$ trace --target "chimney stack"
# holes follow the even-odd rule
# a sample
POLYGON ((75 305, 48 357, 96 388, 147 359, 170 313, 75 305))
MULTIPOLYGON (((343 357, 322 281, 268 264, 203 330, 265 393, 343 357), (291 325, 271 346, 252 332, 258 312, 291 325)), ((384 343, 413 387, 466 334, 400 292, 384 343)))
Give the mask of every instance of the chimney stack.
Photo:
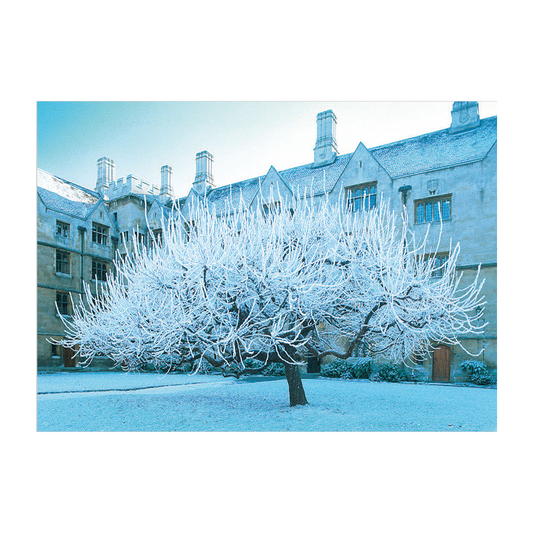
POLYGON ((337 118, 331 109, 320 113, 317 116, 317 138, 314 150, 314 167, 332 163, 338 154, 336 139, 336 128, 337 118))
POLYGON ((452 122, 448 132, 453 133, 458 133, 472 129, 478 126, 480 122, 479 113, 478 102, 462 102, 458 101, 453 104, 451 115, 452 115, 452 122))
POLYGON ((199 194, 203 196, 207 194, 214 186, 212 171, 213 155, 207 151, 203 151, 196 154, 196 173, 195 180, 193 183, 194 190, 199 194))
POLYGON ((115 178, 115 165, 114 161, 107 157, 103 157, 97 160, 97 180, 95 190, 104 198, 111 183, 115 178))
POLYGON ((161 186, 159 195, 162 200, 167 200, 173 198, 172 179, 172 167, 168 165, 161 166, 161 186))

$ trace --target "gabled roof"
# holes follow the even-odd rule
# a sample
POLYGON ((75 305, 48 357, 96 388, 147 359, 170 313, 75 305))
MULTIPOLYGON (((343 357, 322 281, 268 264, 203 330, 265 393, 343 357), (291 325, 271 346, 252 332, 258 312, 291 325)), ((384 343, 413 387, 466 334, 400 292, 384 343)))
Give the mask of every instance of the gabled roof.
POLYGON ((337 156, 334 162, 328 165, 318 167, 314 167, 313 163, 278 172, 292 190, 293 194, 297 195, 300 197, 312 195, 313 196, 330 192, 352 156, 352 153, 337 156))
POLYGON ((181 204, 177 201, 175 207, 170 206, 162 205, 158 202, 160 206, 162 214, 165 219, 178 219, 180 216, 180 212, 181 204))
POLYGON ((85 219, 90 213, 101 199, 98 194, 85 188, 53 175, 38 168, 37 177, 37 187, 38 193, 46 207, 70 215, 85 219))
POLYGON ((482 160, 493 146, 497 138, 497 116, 480 120, 479 126, 471 130, 462 133, 450 134, 448 128, 430 133, 369 149, 370 152, 389 174, 393 178, 426 172, 482 160))
POLYGON ((215 188, 210 191, 207 198, 209 206, 214 208, 217 214, 224 212, 227 205, 231 211, 235 209, 239 206, 241 198, 248 207, 259 189, 260 180, 265 176, 261 176, 255 178, 215 188))
MULTIPOLYGON (((277 172, 293 194, 301 196, 307 195, 318 195, 330 192, 352 155, 350 154, 337 157, 334 163, 320 167, 314 167, 312 163, 277 172)), ((212 189, 207 198, 209 205, 215 207, 215 211, 220 214, 225 208, 228 203, 231 209, 235 209, 239 204, 241 196, 245 204, 249 206, 259 189, 260 183, 267 175, 263 175, 254 178, 212 189)))
MULTIPOLYGON (((497 140, 497 116, 480 120, 479 126, 466 132, 453 134, 449 133, 449 128, 368 149, 369 152, 392 178, 396 178, 445 168, 482 160, 488 153, 497 140)), ((312 163, 277 172, 296 196, 329 194, 353 155, 352 153, 337 156, 334 162, 328 165, 316 167, 312 163)), ((217 213, 223 211, 227 201, 233 209, 239 204, 241 193, 245 203, 249 205, 259 188, 258 187, 265 175, 212 189, 207 198, 210 205, 215 207, 217 213)))
MULTIPOLYGON (((397 178, 478 161, 484 158, 497 140, 497 116, 480 120, 479 126, 466 132, 451 134, 449 128, 368 149, 368 151, 392 178, 397 178)), ((38 192, 46 206, 52 209, 85 219, 101 199, 97 193, 39 169, 38 174, 38 192)), ((291 190, 293 194, 299 196, 313 196, 330 193, 355 152, 337 156, 333 163, 316 167, 312 163, 278 171, 279 176, 291 190)), ((207 196, 208 204, 219 214, 225 211, 227 206, 232 210, 237 208, 242 199, 248 207, 259 191, 261 182, 266 176, 262 175, 254 178, 212 189, 207 196)), ((136 193, 128 193, 139 198, 145 198, 150 202, 159 201, 158 197, 150 194, 136 193)), ((175 200, 181 209, 185 204, 188 196, 175 200)), ((171 209, 162 205, 165 216, 169 216, 171 209)), ((190 194, 196 194, 192 188, 190 194)))

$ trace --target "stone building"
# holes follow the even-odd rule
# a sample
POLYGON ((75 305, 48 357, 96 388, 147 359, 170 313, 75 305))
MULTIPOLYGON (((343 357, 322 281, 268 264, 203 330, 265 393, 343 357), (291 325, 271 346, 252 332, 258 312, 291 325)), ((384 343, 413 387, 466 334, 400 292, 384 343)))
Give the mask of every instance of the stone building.
MULTIPOLYGON (((57 339, 63 335, 64 328, 57 311, 68 316, 73 307, 84 295, 84 282, 88 283, 92 294, 97 290, 97 284, 105 281, 106 275, 114 270, 113 262, 117 255, 123 255, 134 248, 134 239, 140 244, 146 244, 150 236, 146 223, 146 212, 151 209, 152 221, 159 208, 156 225, 160 228, 162 216, 167 216, 172 210, 166 206, 173 201, 171 181, 172 169, 168 166, 162 167, 162 187, 157 188, 132 175, 114 181, 114 162, 105 156, 97 161, 97 178, 95 192, 38 169, 37 180, 38 338, 38 364, 42 366, 76 366, 77 362, 70 351, 49 343, 47 339, 57 339)), ((158 232, 156 227, 152 237, 157 238, 158 232)))
MULTIPOLYGON (((438 259, 445 262, 450 241, 462 245, 457 269, 462 272, 464 285, 471 282, 481 264, 481 277, 486 279, 483 291, 487 302, 485 317, 489 324, 483 336, 461 339, 468 351, 482 352, 481 359, 494 371, 497 365, 496 269, 497 117, 480 119, 477 102, 454 102, 451 112, 451 123, 446 128, 389 144, 368 148, 362 142, 350 153, 338 154, 336 138, 337 116, 330 110, 317 114, 317 138, 310 164, 280 171, 271 166, 266 174, 225 186, 215 187, 212 156, 207 150, 196 154, 196 176, 186 198, 174 199, 172 192, 172 169, 167 165, 161 168, 161 187, 157 188, 131 175, 115 181, 113 161, 108 158, 98 160, 95 193, 40 170, 38 174, 38 291, 39 364, 70 364, 69 356, 45 341, 46 336, 61 336, 62 325, 55 311, 54 302, 67 313, 71 304, 65 297, 70 292, 75 300, 81 296, 82 279, 95 288, 97 278, 111 270, 114 254, 124 254, 135 238, 145 243, 150 238, 159 238, 162 220, 176 213, 169 208, 175 200, 184 218, 184 232, 191 223, 190 210, 201 198, 220 214, 229 205, 237 208, 240 201, 253 208, 268 199, 272 202, 296 196, 311 195, 318 199, 328 195, 345 200, 348 207, 355 210, 372 208, 382 197, 398 213, 405 205, 410 226, 416 236, 425 233, 430 222, 429 237, 431 245, 435 248, 441 231, 438 259)), ((446 381, 462 379, 458 365, 467 356, 460 348, 441 345, 424 365, 427 379, 446 381)))

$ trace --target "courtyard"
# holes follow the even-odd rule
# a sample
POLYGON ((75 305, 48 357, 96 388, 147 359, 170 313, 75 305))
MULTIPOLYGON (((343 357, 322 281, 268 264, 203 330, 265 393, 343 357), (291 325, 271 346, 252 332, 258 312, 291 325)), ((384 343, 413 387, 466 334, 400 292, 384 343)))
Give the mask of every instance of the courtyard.
POLYGON ((288 389, 285 378, 224 378, 219 375, 203 375, 140 373, 108 371, 48 372, 37 373, 37 430, 50 432, 117 431, 262 432, 347 432, 491 432, 497 429, 496 388, 424 383, 393 383, 304 377, 303 381, 309 405, 289 408, 288 389))

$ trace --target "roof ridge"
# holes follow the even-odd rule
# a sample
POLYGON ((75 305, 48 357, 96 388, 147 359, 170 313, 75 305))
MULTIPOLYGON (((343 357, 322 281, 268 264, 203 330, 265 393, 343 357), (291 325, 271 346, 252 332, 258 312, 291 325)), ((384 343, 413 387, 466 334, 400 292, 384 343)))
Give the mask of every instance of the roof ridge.
MULTIPOLYGON (((449 132, 449 127, 429 132, 423 134, 417 135, 389 143, 378 145, 368 149, 370 152, 376 150, 387 147, 391 147, 409 141, 417 139, 421 139, 433 135, 440 134, 445 132, 449 132)), ((480 119, 480 123, 477 127, 481 126, 481 124, 493 119, 497 119, 497 115, 493 116, 480 119)), ((462 133, 470 133, 478 128, 473 128, 462 133)))
POLYGON ((320 170, 325 169, 332 166, 338 162, 342 158, 353 154, 354 151, 343 154, 338 154, 334 161, 328 164, 321 165, 320 167, 315 167, 313 162, 301 165, 278 171, 279 173, 292 171, 298 169, 307 168, 320 170))
MULTIPOLYGON (((70 181, 58 176, 38 167, 37 170, 46 174, 63 182, 67 184, 75 187, 84 191, 98 199, 101 197, 93 190, 87 188, 83 186, 70 181)), ((43 189, 50 190, 43 187, 39 187, 43 189)), ((53 190, 49 192, 54 192, 53 190)))

